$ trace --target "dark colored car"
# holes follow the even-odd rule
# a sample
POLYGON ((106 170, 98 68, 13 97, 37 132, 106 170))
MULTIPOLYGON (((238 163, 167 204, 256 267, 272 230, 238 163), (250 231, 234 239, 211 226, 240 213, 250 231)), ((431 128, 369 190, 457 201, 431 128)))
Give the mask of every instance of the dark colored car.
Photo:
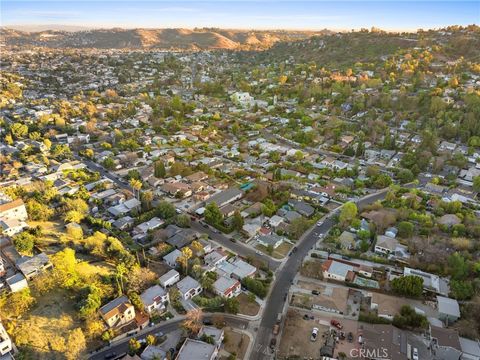
POLYGON ((104 357, 104 359, 113 359, 117 357, 117 356, 116 352, 111 352, 113 353, 106 354, 104 357))
POLYGON ((350 343, 353 342, 353 333, 351 332, 349 332, 347 336, 348 343, 349 341, 350 343))
POLYGON ((314 295, 320 295, 319 291, 317 290, 312 290, 311 294, 312 293, 314 295))

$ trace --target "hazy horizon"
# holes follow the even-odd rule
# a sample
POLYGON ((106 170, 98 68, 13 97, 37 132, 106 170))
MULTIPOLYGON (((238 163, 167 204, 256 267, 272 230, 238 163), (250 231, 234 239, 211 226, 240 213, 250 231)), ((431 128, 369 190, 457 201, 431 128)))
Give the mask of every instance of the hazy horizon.
POLYGON ((415 31, 421 28, 426 29, 440 28, 452 25, 463 25, 478 24, 480 17, 480 4, 475 1, 382 1, 359 2, 355 1, 254 1, 139 1, 80 1, 3 1, 1 23, 2 27, 41 27, 45 28, 66 27, 87 29, 101 29, 122 28, 126 29, 145 28, 197 28, 212 27, 226 29, 249 30, 290 30, 317 31, 325 28, 338 31, 348 31, 355 29, 376 27, 388 31, 415 31))

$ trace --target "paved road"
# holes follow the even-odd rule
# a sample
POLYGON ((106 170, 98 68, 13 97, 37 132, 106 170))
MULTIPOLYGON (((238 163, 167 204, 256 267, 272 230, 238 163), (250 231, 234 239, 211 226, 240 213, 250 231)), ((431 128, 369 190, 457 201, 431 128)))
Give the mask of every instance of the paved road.
POLYGON ((280 266, 281 262, 280 260, 276 260, 262 253, 258 253, 253 249, 249 247, 238 241, 235 242, 221 233, 217 233, 213 231, 210 227, 206 228, 203 225, 196 221, 191 221, 191 228, 201 233, 205 233, 209 235, 211 239, 212 239, 223 246, 244 257, 253 257, 258 259, 266 263, 272 271, 276 271, 279 266, 280 266))
MULTIPOLYGON (((326 234, 333 226, 336 222, 329 217, 320 225, 316 225, 309 230, 301 242, 297 246, 297 251, 290 256, 281 270, 277 274, 275 283, 267 300, 258 332, 255 338, 256 340, 250 358, 252 360, 257 360, 272 359, 273 355, 268 348, 269 343, 272 335, 272 329, 276 321, 278 313, 282 312, 285 304, 284 297, 289 290, 295 276, 298 273, 300 265, 310 249, 314 247, 319 238, 319 233, 326 234)), ((386 190, 367 196, 357 201, 357 206, 361 208, 385 197, 386 190)))
MULTIPOLYGON (((121 340, 117 343, 94 354, 90 355, 89 360, 102 360, 106 357, 104 356, 115 353, 118 357, 128 352, 129 348, 129 344, 130 337, 125 339, 121 340)), ((147 335, 162 332, 165 334, 177 330, 180 326, 183 320, 179 320, 166 324, 159 324, 153 327, 149 328, 143 333, 135 338, 138 340, 146 338, 147 335)), ((248 326, 249 321, 233 315, 221 314, 224 318, 227 325, 237 328, 244 329, 248 326)), ((211 315, 206 315, 203 319, 211 319, 211 315)))

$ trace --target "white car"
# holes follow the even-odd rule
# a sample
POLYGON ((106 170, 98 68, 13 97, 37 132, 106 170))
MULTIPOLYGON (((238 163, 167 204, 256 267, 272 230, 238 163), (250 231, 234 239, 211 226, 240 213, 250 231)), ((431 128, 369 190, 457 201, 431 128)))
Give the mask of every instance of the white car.
POLYGON ((418 351, 418 349, 416 348, 413 349, 412 360, 419 360, 418 351))
POLYGON ((312 330, 311 336, 310 340, 313 342, 316 341, 319 329, 316 327, 315 326, 312 330))

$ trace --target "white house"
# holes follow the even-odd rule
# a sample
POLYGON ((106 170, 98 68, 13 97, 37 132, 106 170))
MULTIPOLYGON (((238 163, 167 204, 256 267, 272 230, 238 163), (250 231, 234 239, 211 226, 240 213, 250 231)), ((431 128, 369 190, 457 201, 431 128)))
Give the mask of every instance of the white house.
POLYGON ((159 278, 159 282, 162 287, 167 288, 173 285, 179 281, 180 280, 180 276, 179 272, 173 269, 163 275, 159 278))
POLYGON ((12 344, 11 340, 2 323, 0 321, 0 354, 2 357, 8 353, 12 350, 12 344))
POLYGON ((164 256, 163 259, 167 265, 174 268, 178 266, 177 260, 182 254, 180 250, 176 249, 175 250, 164 256))
POLYGON ((203 289, 202 288, 199 282, 189 276, 187 276, 176 284, 179 291, 183 298, 183 299, 188 300, 201 293, 203 289))
POLYGON ((219 278, 214 282, 213 286, 214 292, 220 296, 224 297, 229 298, 235 297, 240 294, 241 289, 241 285, 239 281, 235 279, 229 277, 223 276, 219 276, 219 278))
POLYGON ((355 272, 353 266, 349 265, 330 259, 325 262, 322 265, 323 277, 326 279, 330 279, 344 282, 349 275, 349 271, 351 273, 355 272))
POLYGON ((166 309, 166 304, 169 300, 169 295, 162 287, 158 285, 154 285, 143 292, 140 296, 144 305, 145 311, 150 314, 156 311, 160 312, 166 309))
POLYGON ((10 220, 12 219, 22 221, 26 221, 28 218, 28 216, 25 205, 22 199, 16 199, 16 200, 3 203, 0 204, 0 219, 6 220, 10 220))

